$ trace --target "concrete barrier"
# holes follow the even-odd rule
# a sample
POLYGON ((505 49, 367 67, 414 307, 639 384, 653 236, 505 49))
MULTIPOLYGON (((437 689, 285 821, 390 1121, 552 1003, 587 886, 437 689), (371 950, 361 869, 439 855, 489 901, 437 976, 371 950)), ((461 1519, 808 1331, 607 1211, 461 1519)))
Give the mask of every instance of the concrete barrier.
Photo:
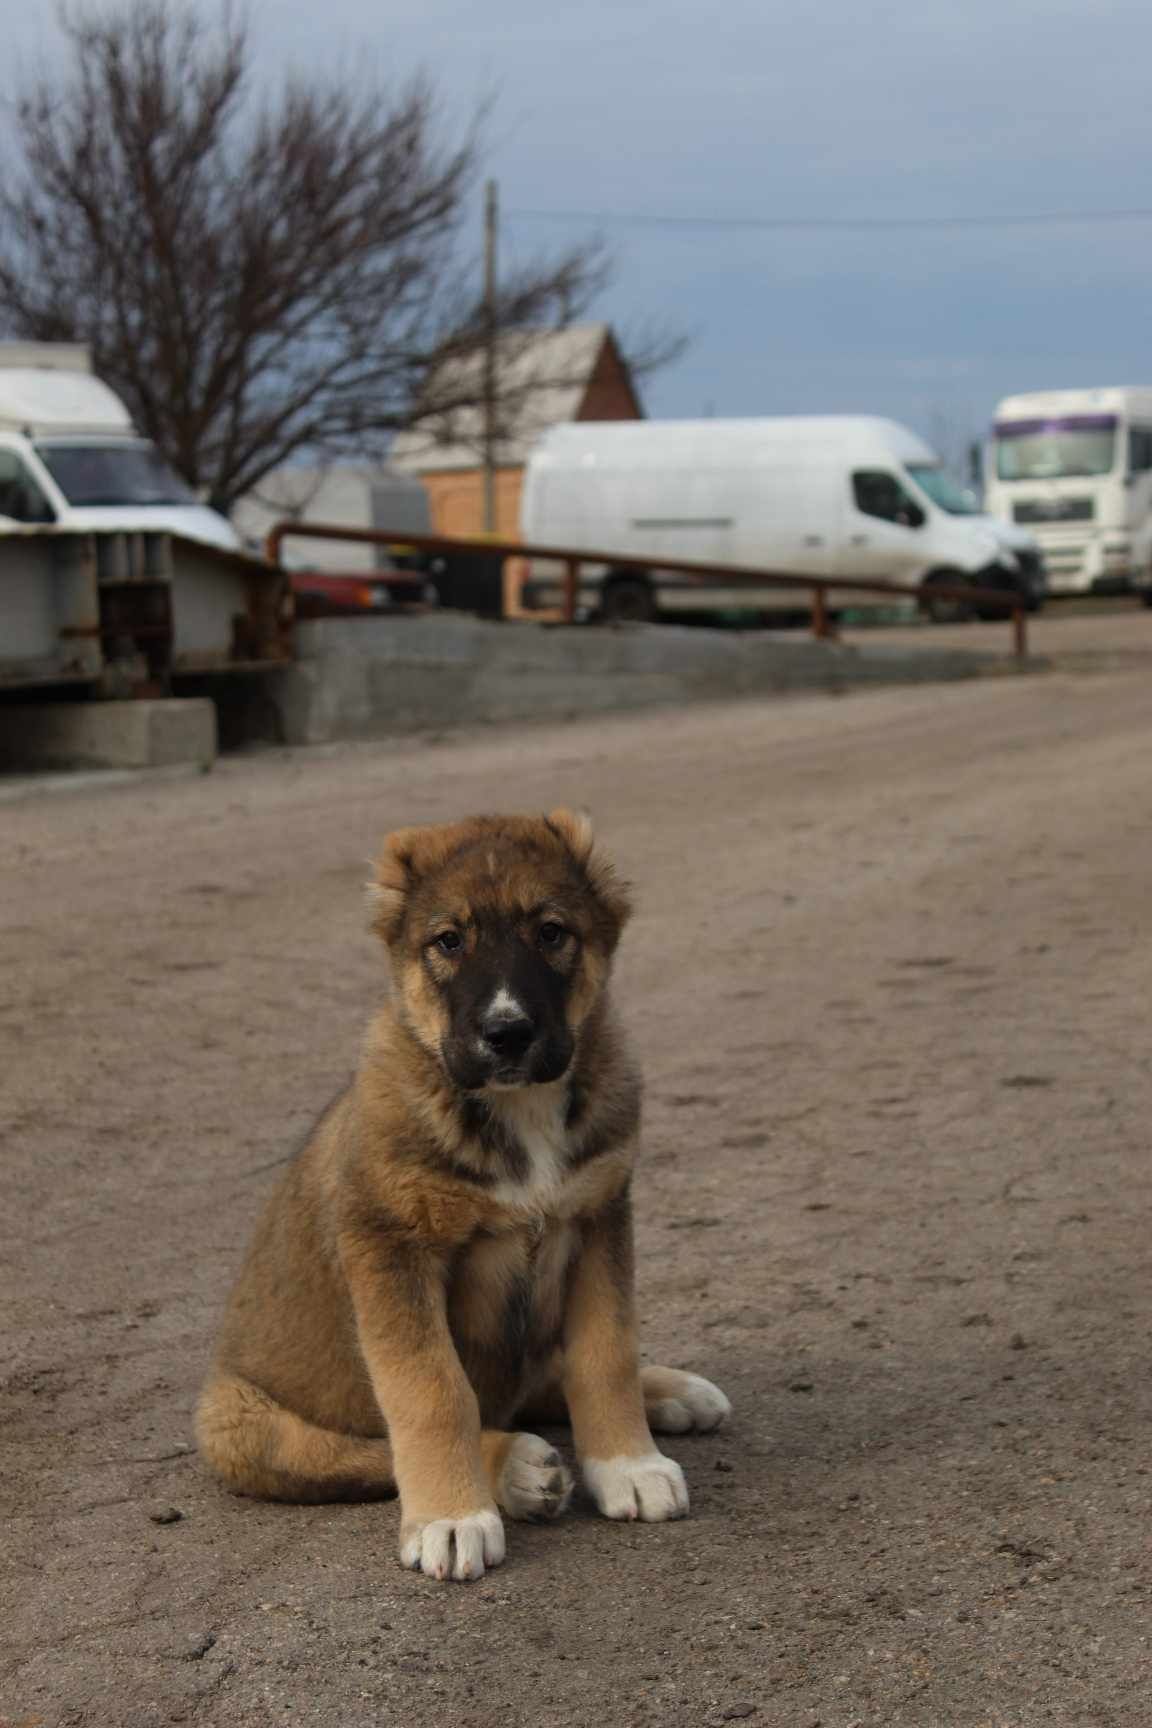
POLYGON ((0 707, 0 768, 32 771, 43 768, 148 768, 189 764, 208 768, 215 759, 217 747, 216 714, 212 701, 205 699, 58 702, 50 705, 16 705, 0 707))
POLYGON ((792 634, 736 633, 669 626, 559 628, 524 622, 489 623, 458 613, 412 617, 319 620, 297 627, 297 664, 271 676, 266 687, 278 711, 283 742, 301 744, 524 720, 558 719, 587 713, 803 690, 841 691, 861 686, 975 677, 1012 668, 1006 654, 932 648, 918 632, 905 645, 845 645, 792 634))

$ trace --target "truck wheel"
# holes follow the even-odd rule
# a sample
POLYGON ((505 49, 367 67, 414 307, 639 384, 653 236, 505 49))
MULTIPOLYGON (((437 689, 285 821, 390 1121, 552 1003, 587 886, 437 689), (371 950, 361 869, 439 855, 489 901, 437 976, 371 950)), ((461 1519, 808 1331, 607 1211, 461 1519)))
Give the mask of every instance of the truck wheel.
MULTIPOLYGON (((1012 613, 1010 604, 1001 607, 993 606, 982 606, 974 608, 974 614, 981 622, 1006 622, 1010 620, 1012 613)), ((1026 612, 1032 613, 1040 610, 1040 603, 1025 595, 1020 597, 1023 598, 1026 612)), ((1006 598, 1010 598, 1009 591, 1006 590, 1006 598)))
POLYGON ((600 616, 606 622, 652 622, 656 615, 656 604, 651 584, 646 577, 620 576, 608 579, 603 588, 600 606, 600 616))
POLYGON ((1008 622, 1012 615, 1012 602, 1022 602, 1026 613, 1031 614, 1039 613, 1043 609, 1044 599, 1032 592, 1018 589, 1004 589, 1007 604, 1003 606, 981 606, 974 608, 974 615, 983 622, 1008 622))
POLYGON ((1144 588, 1140 593, 1142 604, 1146 607, 1152 608, 1152 588, 1144 588))
POLYGON ((973 616, 973 609, 963 601, 950 598, 933 598, 930 591, 935 586, 965 586, 965 578, 961 572, 948 570, 940 570, 930 574, 923 580, 920 604, 921 611, 934 623, 943 624, 970 622, 973 616))

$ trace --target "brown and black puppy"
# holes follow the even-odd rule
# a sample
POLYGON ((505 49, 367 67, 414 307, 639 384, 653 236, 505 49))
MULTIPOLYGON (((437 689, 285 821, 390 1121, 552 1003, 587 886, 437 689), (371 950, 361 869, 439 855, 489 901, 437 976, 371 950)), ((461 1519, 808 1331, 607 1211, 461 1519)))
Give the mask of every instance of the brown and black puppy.
POLYGON ((639 1367, 634 1308, 630 1178, 639 1119, 640 1081, 608 1002, 608 975, 629 902, 583 818, 561 810, 546 818, 488 817, 391 835, 374 882, 376 926, 392 958, 393 998, 371 1025, 355 1082, 330 1108, 272 1196, 231 1299, 196 1424, 203 1458, 238 1493, 301 1501, 401 1495, 401 1562, 438 1578, 476 1578, 505 1556, 501 1510, 511 1517, 553 1518, 567 1506, 572 1480, 548 1442, 514 1428, 517 1419, 570 1420, 586 1486, 606 1517, 657 1521, 685 1515, 689 1500, 680 1466, 657 1451, 651 1433, 714 1429, 728 1416, 728 1400, 705 1379, 675 1370, 639 1367))

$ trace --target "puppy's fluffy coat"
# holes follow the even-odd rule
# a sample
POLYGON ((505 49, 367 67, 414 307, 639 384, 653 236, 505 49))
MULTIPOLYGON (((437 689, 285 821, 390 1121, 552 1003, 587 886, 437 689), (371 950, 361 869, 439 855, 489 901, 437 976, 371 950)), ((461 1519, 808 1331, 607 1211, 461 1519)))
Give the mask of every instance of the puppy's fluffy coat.
POLYGON ((511 1517, 555 1518, 568 1503, 572 1482, 553 1447, 515 1422, 570 1420, 586 1486, 606 1517, 662 1520, 685 1515, 689 1500, 680 1466, 657 1451, 651 1431, 711 1430, 729 1414, 725 1396, 698 1375, 639 1366, 634 1311, 630 1180, 639 1119, 640 1081, 608 999, 610 965, 630 904, 583 818, 561 809, 545 817, 479 817, 448 826, 401 830, 387 840, 374 883, 375 924, 392 960, 393 999, 373 1020, 353 1085, 332 1104, 272 1196, 233 1292, 198 1413, 198 1441, 207 1464, 236 1492, 299 1501, 401 1496, 400 1560, 437 1578, 475 1578, 504 1558, 502 1512, 511 1517))

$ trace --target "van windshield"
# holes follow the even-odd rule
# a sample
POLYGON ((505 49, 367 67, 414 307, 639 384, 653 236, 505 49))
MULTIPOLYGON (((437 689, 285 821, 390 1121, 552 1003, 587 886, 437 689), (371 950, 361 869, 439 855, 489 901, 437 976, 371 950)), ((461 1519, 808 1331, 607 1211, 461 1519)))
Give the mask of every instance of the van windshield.
POLYGON ((1114 464, 1117 440, 1117 418, 1112 415, 1081 415, 1056 418, 999 422, 994 429, 997 476, 1003 481, 1051 479, 1098 476, 1110 473, 1114 464))
POLYGON ((69 503, 75 507, 98 506, 125 506, 188 505, 197 502, 192 491, 169 467, 155 447, 146 442, 111 444, 42 442, 34 448, 69 503))
POLYGON ((960 515, 973 515, 979 513, 978 506, 971 496, 959 486, 940 468, 934 465, 906 465, 909 476, 934 503, 949 514, 960 515))

